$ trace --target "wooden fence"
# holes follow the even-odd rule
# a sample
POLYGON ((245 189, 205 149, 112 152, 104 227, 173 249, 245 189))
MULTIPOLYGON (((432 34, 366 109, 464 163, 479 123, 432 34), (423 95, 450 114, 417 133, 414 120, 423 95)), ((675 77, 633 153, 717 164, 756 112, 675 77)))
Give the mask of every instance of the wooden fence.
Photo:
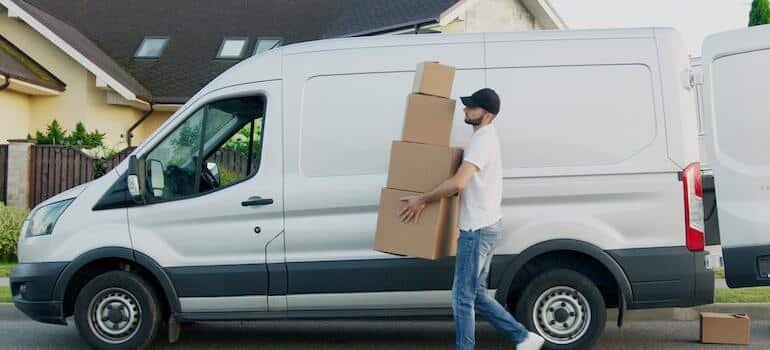
MULTIPOLYGON (((242 153, 236 150, 228 148, 222 148, 208 158, 207 161, 216 163, 220 168, 228 170, 240 175, 240 176, 244 176, 246 173, 248 162, 248 157, 243 155, 242 153)), ((255 166, 253 163, 252 168, 255 166)))
POLYGON ((7 183, 8 161, 8 146, 8 144, 0 145, 0 202, 6 203, 7 197, 7 183))
POLYGON ((107 159, 95 159, 79 150, 69 146, 55 145, 32 145, 30 153, 30 193, 29 204, 30 208, 51 197, 68 189, 92 180, 112 169, 130 154, 133 149, 126 149, 107 159))

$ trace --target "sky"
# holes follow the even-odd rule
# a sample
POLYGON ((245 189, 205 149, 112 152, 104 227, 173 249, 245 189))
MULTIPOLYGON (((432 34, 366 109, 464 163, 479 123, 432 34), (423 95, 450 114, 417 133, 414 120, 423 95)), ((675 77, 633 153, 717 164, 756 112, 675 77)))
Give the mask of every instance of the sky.
POLYGON ((710 34, 740 28, 747 26, 751 0, 549 0, 567 24, 572 29, 663 26, 676 28, 682 33, 687 43, 690 54, 694 56, 700 56, 702 40, 710 34))

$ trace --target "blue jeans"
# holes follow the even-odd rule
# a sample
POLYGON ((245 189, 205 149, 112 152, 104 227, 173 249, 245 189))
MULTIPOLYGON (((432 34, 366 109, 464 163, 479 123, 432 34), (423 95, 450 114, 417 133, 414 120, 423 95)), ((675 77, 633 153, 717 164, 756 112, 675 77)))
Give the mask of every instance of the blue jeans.
POLYGON ((454 278, 452 290, 452 302, 456 332, 456 345, 458 350, 474 349, 475 343, 475 310, 485 317, 490 323, 510 341, 517 344, 525 340, 528 334, 528 330, 514 319, 510 313, 493 298, 487 295, 487 279, 490 265, 499 234, 502 230, 502 223, 499 221, 495 224, 473 231, 461 231, 458 240, 457 252, 454 278))

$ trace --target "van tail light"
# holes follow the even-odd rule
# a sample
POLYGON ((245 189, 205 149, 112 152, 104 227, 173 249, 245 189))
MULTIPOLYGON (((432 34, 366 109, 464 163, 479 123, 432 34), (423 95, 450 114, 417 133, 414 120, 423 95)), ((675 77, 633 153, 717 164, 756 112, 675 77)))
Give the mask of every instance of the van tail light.
POLYGON ((686 247, 691 251, 703 251, 705 247, 703 193, 702 177, 700 163, 690 163, 682 172, 682 176, 684 199, 685 231, 686 247))

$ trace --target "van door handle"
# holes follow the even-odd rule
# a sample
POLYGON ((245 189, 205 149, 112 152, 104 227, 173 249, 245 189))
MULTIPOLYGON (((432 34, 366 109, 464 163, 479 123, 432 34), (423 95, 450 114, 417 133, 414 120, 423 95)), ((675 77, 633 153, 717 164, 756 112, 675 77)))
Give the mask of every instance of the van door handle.
POLYGON ((259 196, 253 196, 255 197, 251 197, 247 200, 241 202, 241 205, 245 207, 252 206, 257 206, 270 205, 274 203, 273 199, 269 198, 263 198, 259 196))

